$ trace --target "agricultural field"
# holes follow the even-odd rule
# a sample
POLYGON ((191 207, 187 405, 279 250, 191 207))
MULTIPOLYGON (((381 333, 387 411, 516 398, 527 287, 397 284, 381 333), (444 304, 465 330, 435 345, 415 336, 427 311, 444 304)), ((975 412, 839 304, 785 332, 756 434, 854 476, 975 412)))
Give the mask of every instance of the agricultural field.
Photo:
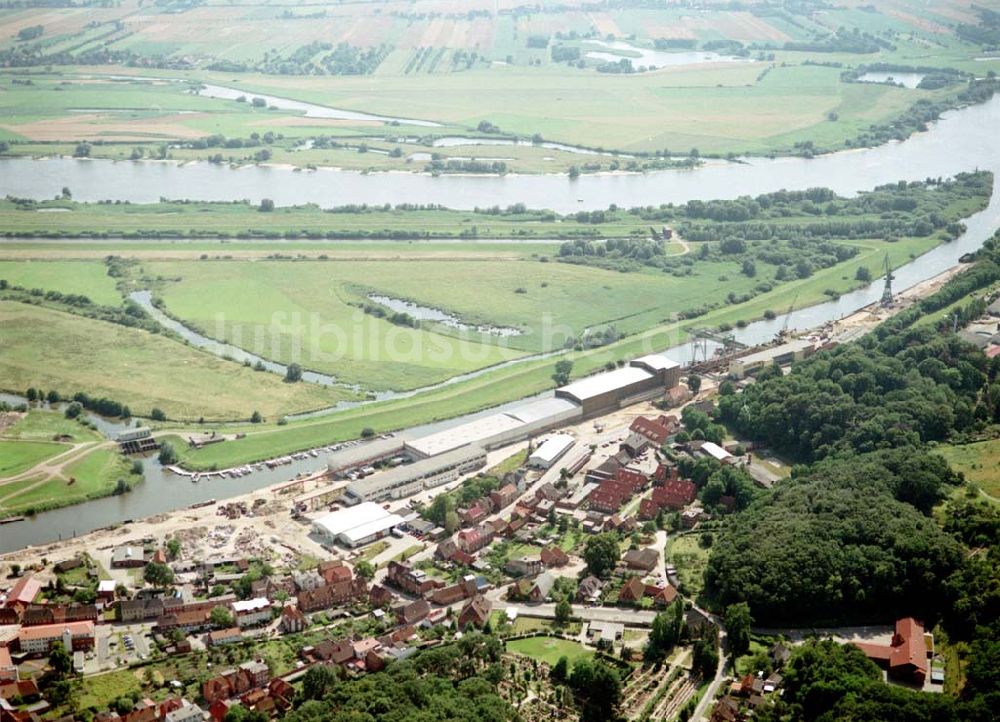
POLYGON ((461 145, 429 149, 421 140, 454 135, 533 138, 630 153, 686 154, 695 147, 703 155, 790 153, 805 141, 820 149, 839 149, 874 123, 889 123, 918 101, 952 99, 960 85, 905 88, 886 84, 846 82, 841 73, 870 64, 949 69, 973 76, 1000 69, 1000 59, 962 30, 980 21, 974 8, 957 0, 904 9, 895 0, 876 0, 861 7, 846 3, 814 9, 793 1, 737 10, 712 4, 689 7, 616 7, 598 11, 570 2, 547 8, 531 4, 463 3, 460 11, 442 0, 421 3, 420 11, 373 2, 314 4, 293 10, 283 5, 193 5, 170 15, 136 0, 127 0, 114 8, 26 8, 0 10, 5 33, 0 42, 0 139, 13 143, 6 152, 33 155, 76 153, 77 142, 89 141, 91 157, 194 159, 219 155, 227 163, 259 162, 259 147, 200 148, 193 142, 214 135, 242 139, 269 134, 267 162, 374 170, 425 171, 432 152, 441 160, 498 162, 515 172, 565 172, 574 165, 591 164, 605 170, 624 167, 626 162, 547 148, 461 145), (284 109, 249 103, 255 93, 404 120, 399 124, 280 106, 284 109), (204 82, 238 90, 248 102, 211 98, 197 92, 204 82), (297 141, 321 135, 348 145, 302 150, 297 141), (407 126, 406 118, 439 125, 407 126))
POLYGON ((577 642, 554 637, 539 636, 509 641, 506 646, 509 652, 526 656, 553 666, 561 657, 566 656, 571 668, 578 661, 592 657, 594 652, 577 642))
POLYGON ((327 406, 350 395, 340 390, 283 383, 280 379, 198 351, 164 336, 35 306, 3 301, 0 305, 0 326, 3 330, 4 348, 0 358, 0 376, 6 389, 22 392, 30 386, 57 390, 65 397, 82 390, 94 398, 105 396, 130 406, 135 415, 148 415, 153 407, 159 407, 172 419, 246 419, 256 409, 268 419, 287 413, 327 406))

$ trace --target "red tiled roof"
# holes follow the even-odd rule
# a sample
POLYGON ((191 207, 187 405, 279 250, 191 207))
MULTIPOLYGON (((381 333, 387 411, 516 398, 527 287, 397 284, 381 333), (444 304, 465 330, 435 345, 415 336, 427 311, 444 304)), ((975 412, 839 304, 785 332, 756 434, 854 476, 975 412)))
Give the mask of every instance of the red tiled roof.
POLYGON ((40 581, 29 575, 22 577, 18 580, 10 591, 7 598, 7 606, 11 605, 15 603, 28 604, 32 602, 41 590, 42 585, 40 581))

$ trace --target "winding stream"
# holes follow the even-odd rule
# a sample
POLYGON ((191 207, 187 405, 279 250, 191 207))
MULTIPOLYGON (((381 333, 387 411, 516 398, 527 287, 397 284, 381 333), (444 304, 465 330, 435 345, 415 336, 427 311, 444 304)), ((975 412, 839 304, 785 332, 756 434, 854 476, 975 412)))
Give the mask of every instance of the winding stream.
MULTIPOLYGON (((349 203, 439 203, 453 207, 505 205, 519 202, 560 211, 607 207, 611 202, 626 206, 678 202, 696 198, 730 198, 776 190, 826 186, 846 195, 886 182, 944 176, 979 168, 994 171, 994 194, 987 208, 966 220, 967 231, 953 242, 941 245, 895 271, 895 289, 902 290, 954 266, 963 254, 978 249, 1000 223, 1000 97, 988 103, 950 113, 930 131, 900 143, 812 159, 749 160, 746 164, 712 165, 690 171, 668 171, 645 174, 586 176, 572 182, 563 176, 435 177, 418 174, 359 174, 330 170, 308 175, 265 166, 236 170, 204 164, 132 163, 97 161, 12 159, 0 161, 0 193, 37 198, 53 197, 67 184, 81 201, 115 198, 154 203, 161 196, 223 200, 272 197, 279 203, 317 202, 327 206, 349 203)), ((145 459, 146 481, 128 494, 43 513, 27 521, 0 527, 0 552, 80 534, 109 524, 181 508, 209 498, 221 499, 286 480, 295 474, 322 466, 323 456, 234 479, 214 479, 198 484, 164 473, 155 459, 145 459)), ((881 279, 865 288, 791 314, 790 327, 804 329, 842 317, 880 299, 881 279)), ((739 340, 751 344, 770 340, 785 323, 784 317, 752 323, 734 333, 739 340)), ((414 434, 439 430, 497 410, 493 409, 411 430, 414 434)), ((678 362, 692 359, 691 343, 664 350, 678 362)))

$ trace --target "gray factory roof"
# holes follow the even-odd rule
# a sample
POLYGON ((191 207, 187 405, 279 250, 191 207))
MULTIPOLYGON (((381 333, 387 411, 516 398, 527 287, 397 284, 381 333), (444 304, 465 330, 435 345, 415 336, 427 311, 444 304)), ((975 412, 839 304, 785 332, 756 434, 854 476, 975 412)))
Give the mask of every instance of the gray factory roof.
POLYGON ((482 447, 469 445, 464 447, 447 452, 434 457, 399 466, 350 483, 347 487, 347 491, 355 493, 359 497, 378 490, 429 476, 441 469, 469 460, 483 453, 482 447))
POLYGON ((757 352, 747 355, 735 360, 734 363, 739 364, 745 367, 762 362, 766 362, 784 355, 802 352, 814 346, 813 342, 806 339, 793 339, 792 341, 776 346, 767 348, 757 352))
POLYGON ((354 468, 374 458, 391 455, 402 451, 404 444, 404 439, 398 435, 390 438, 381 438, 347 447, 330 453, 328 457, 328 467, 332 470, 354 468))
POLYGON ((515 430, 522 426, 523 422, 505 413, 498 413, 484 417, 407 442, 407 447, 425 456, 430 457, 460 448, 469 444, 483 441, 493 436, 515 430))
POLYGON ((518 419, 527 424, 550 420, 554 421, 563 414, 568 414, 579 410, 578 405, 567 399, 552 397, 529 402, 510 409, 505 413, 518 419))
POLYGON ((611 371, 602 373, 587 377, 560 388, 559 391, 581 401, 596 397, 608 392, 615 391, 649 379, 653 376, 645 369, 633 366, 627 366, 611 371))

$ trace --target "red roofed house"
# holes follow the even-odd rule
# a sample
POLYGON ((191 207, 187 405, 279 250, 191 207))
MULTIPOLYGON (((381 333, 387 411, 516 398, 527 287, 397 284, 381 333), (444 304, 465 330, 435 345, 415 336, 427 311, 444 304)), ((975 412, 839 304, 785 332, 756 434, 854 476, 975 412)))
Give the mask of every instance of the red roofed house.
POLYGON ((631 577, 625 582, 620 591, 618 598, 620 602, 626 602, 637 603, 641 600, 645 593, 645 586, 639 577, 631 577))
POLYGON ((19 579, 7 595, 6 606, 16 608, 20 611, 33 602, 41 590, 42 585, 40 581, 29 575, 25 575, 19 579))
MULTIPOLYGON (((658 420, 654 420, 640 416, 635 419, 630 426, 630 431, 640 435, 647 439, 650 443, 658 447, 663 445, 667 438, 672 433, 672 429, 658 420)), ((666 417, 659 417, 665 420, 666 417)))
POLYGON ((663 485, 655 487, 650 497, 642 500, 640 504, 639 513, 640 518, 646 520, 655 518, 660 509, 680 510, 695 500, 697 488, 693 482, 680 479, 669 479, 664 481, 663 485))
POLYGON ((491 609, 491 603, 481 595, 477 595, 469 600, 458 615, 457 623, 458 629, 465 629, 467 626, 482 627, 487 623, 491 609))
POLYGON ((546 568, 560 567, 569 563, 569 556, 559 547, 554 545, 541 550, 540 557, 542 562, 546 568))
POLYGON ((641 472, 626 468, 620 468, 616 471, 615 478, 617 481, 622 482, 634 493, 644 488, 648 482, 647 477, 641 472))
POLYGON ((928 657, 932 650, 928 648, 923 625, 910 616, 897 621, 890 645, 882 645, 867 643, 855 643, 872 661, 887 669, 889 676, 899 680, 922 685, 928 673, 928 657))
POLYGON ((341 561, 327 561, 319 564, 317 571, 327 584, 332 584, 351 580, 353 577, 352 570, 341 561))
POLYGON ((44 625, 22 628, 18 633, 18 643, 21 651, 27 654, 47 654, 53 642, 62 641, 67 651, 86 650, 93 648, 95 641, 95 627, 93 621, 81 621, 60 624, 44 625))
POLYGON ((513 484, 507 484, 499 489, 490 492, 490 498, 493 504, 495 510, 501 509, 513 503, 516 499, 518 494, 517 487, 513 484))

